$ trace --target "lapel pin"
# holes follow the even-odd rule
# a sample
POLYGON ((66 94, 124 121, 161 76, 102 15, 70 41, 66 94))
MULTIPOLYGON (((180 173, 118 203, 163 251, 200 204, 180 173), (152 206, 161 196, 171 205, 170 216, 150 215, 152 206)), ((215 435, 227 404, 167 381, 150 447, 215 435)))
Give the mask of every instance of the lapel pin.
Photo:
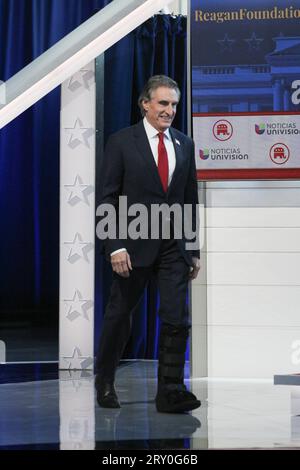
POLYGON ((180 144, 179 140, 175 139, 176 144, 180 146, 180 144))

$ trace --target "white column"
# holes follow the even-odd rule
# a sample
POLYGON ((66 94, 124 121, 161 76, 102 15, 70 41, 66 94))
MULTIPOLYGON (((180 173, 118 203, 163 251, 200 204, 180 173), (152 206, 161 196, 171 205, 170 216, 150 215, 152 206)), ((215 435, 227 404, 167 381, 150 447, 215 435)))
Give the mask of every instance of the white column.
POLYGON ((2 340, 0 340, 0 364, 6 362, 6 346, 4 341, 2 340))
POLYGON ((93 373, 90 371, 61 371, 59 374, 59 404, 60 426, 60 450, 95 450, 95 415, 94 392, 94 386, 93 373))
POLYGON ((95 84, 94 61, 63 83, 61 93, 61 135, 60 150, 61 154, 60 173, 60 300, 59 369, 93 369, 94 346, 93 342, 94 328, 94 294, 95 196, 95 84))

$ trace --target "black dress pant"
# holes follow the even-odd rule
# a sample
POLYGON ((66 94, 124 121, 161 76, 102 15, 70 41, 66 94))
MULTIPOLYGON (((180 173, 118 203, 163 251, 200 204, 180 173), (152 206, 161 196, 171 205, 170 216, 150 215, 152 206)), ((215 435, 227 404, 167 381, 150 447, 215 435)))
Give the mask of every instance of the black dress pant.
POLYGON ((130 334, 133 309, 136 307, 143 294, 144 289, 151 276, 155 274, 157 279, 160 296, 160 304, 159 313, 161 322, 176 326, 189 326, 189 318, 186 300, 190 267, 184 259, 178 247, 176 240, 162 240, 159 252, 154 264, 146 267, 134 267, 128 278, 124 278, 114 273, 110 297, 105 313, 99 347, 96 362, 96 371, 103 379, 113 380, 115 372, 130 334))

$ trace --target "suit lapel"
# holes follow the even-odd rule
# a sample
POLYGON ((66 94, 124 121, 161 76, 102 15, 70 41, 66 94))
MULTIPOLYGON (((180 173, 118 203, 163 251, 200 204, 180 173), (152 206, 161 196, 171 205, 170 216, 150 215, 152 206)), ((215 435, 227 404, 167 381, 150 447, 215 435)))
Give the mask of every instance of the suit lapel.
POLYGON ((159 175, 157 167, 152 152, 142 120, 136 125, 134 134, 137 148, 142 159, 144 164, 146 165, 149 170, 149 173, 153 179, 156 185, 160 190, 164 192, 159 175))
POLYGON ((177 138, 176 134, 176 130, 170 128, 170 134, 173 142, 175 153, 176 160, 176 164, 172 179, 168 189, 168 193, 170 191, 175 184, 176 186, 176 182, 181 173, 181 168, 184 161, 183 147, 182 149, 183 144, 180 140, 180 138, 177 138))
MULTIPOLYGON (((157 167, 151 149, 144 126, 141 120, 135 127, 134 132, 135 140, 137 148, 142 159, 144 164, 148 167, 149 173, 153 179, 157 187, 164 193, 157 167)), ((176 164, 173 176, 170 184, 168 188, 168 194, 176 182, 180 176, 181 168, 184 161, 183 147, 182 149, 183 144, 180 140, 179 135, 177 138, 176 130, 170 128, 170 133, 173 143, 175 152, 176 164)))

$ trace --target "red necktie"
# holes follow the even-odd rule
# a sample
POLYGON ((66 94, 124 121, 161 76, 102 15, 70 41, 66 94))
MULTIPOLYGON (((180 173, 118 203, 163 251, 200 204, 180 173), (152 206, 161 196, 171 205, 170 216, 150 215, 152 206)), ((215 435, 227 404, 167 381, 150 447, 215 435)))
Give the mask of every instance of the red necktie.
POLYGON ((158 170, 164 191, 167 192, 168 186, 168 175, 169 171, 168 158, 167 151, 164 142, 164 133, 160 132, 161 133, 158 133, 159 140, 158 147, 158 170))

